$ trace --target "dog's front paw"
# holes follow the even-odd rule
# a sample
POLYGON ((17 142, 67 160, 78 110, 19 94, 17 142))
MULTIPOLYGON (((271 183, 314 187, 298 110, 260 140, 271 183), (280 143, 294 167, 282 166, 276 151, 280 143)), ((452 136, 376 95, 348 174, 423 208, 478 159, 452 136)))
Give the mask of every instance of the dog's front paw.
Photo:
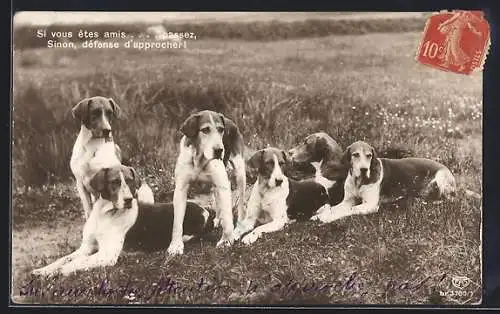
POLYGON ((232 237, 228 239, 227 238, 223 238, 218 241, 216 245, 216 247, 228 247, 232 245, 234 241, 234 240, 232 237))
POLYGON ((319 214, 315 215, 310 218, 310 220, 315 221, 320 221, 319 214))
POLYGON ((31 271, 31 275, 36 276, 51 276, 55 273, 51 271, 44 267, 43 268, 39 268, 31 271))
POLYGON ((259 237, 260 236, 256 233, 252 232, 242 238, 242 242, 247 245, 249 245, 255 242, 259 237))
POLYGON ((61 266, 60 273, 61 275, 66 277, 75 272, 74 269, 64 266, 62 268, 61 266))
POLYGON ((177 255, 182 255, 183 253, 184 245, 182 241, 172 241, 167 250, 167 253, 172 256, 177 255))
POLYGON ((30 273, 31 275, 36 276, 40 276, 44 275, 44 273, 42 269, 34 269, 36 270, 32 270, 30 273))
POLYGON ((322 213, 323 212, 328 211, 326 210, 331 210, 331 206, 329 204, 325 204, 319 208, 316 212, 315 214, 318 215, 322 213))
POLYGON ((335 220, 336 220, 335 215, 331 214, 333 213, 327 213, 329 214, 321 215, 320 213, 319 217, 319 221, 322 223, 329 223, 335 220))

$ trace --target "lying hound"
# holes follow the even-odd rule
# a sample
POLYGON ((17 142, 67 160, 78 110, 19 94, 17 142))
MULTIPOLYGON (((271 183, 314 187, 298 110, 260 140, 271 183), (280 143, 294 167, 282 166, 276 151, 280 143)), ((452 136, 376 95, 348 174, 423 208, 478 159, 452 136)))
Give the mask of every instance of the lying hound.
POLYGON ((248 162, 250 167, 258 169, 258 177, 253 187, 249 201, 246 209, 245 218, 237 224, 234 233, 234 238, 238 239, 248 231, 252 231, 241 239, 244 244, 250 244, 254 242, 264 233, 274 232, 282 229, 288 223, 298 220, 307 220, 322 206, 328 202, 328 197, 325 188, 320 184, 312 180, 295 181, 286 177, 283 173, 281 167, 286 163, 286 153, 282 150, 275 148, 265 148, 254 153, 248 162), (254 229, 255 224, 260 216, 264 216, 266 223, 254 229))
POLYGON ((323 185, 328 192, 330 205, 334 205, 341 202, 344 194, 343 188, 345 179, 347 175, 347 171, 345 166, 342 162, 343 152, 342 148, 334 139, 324 132, 319 132, 307 136, 302 143, 289 150, 288 154, 292 164, 297 164, 310 163, 316 169, 315 174, 315 181, 323 185))
POLYGON ((377 213, 381 196, 392 197, 398 196, 409 197, 421 197, 427 199, 433 199, 446 198, 456 193, 456 181, 450 170, 445 166, 433 160, 422 158, 405 158, 399 159, 377 158, 375 151, 370 145, 362 141, 358 141, 349 146, 344 155, 345 162, 349 164, 349 172, 344 185, 344 197, 341 203, 323 212, 312 218, 327 223, 349 215, 377 213))
MULTIPOLYGON (((92 201, 96 198, 96 194, 87 183, 90 179, 87 171, 88 167, 88 162, 93 156, 100 146, 107 142, 113 142, 111 125, 114 118, 118 117, 120 113, 120 108, 112 99, 99 96, 94 97, 85 98, 72 108, 72 113, 73 117, 81 122, 81 128, 73 147, 70 165, 72 172, 76 179, 76 187, 83 207, 85 219, 88 219, 92 206, 92 201)), ((115 154, 107 154, 111 158, 117 158, 121 161, 121 152, 117 144, 115 146, 115 154)))
POLYGON ((182 254, 184 246, 182 240, 183 226, 188 190, 193 181, 205 181, 215 185, 216 219, 216 224, 221 223, 223 230, 223 234, 216 246, 231 245, 233 241, 232 237, 233 229, 232 202, 230 182, 225 167, 229 161, 233 166, 236 180, 238 203, 238 219, 242 218, 245 194, 246 180, 245 162, 242 155, 244 146, 242 136, 235 123, 220 113, 206 110, 192 115, 185 120, 181 127, 183 135, 180 144, 180 151, 175 168, 175 186, 173 198, 174 208, 174 218, 171 243, 167 251, 170 255, 182 254))
MULTIPOLYGON (((121 165, 115 167, 101 169, 90 182, 91 187, 100 193, 100 198, 94 203, 92 211, 84 226, 81 246, 74 252, 55 261, 47 266, 31 271, 35 275, 53 275, 57 273, 67 275, 76 271, 98 267, 115 265, 124 245, 128 247, 150 250, 165 248, 169 243, 173 218, 173 203, 142 204, 134 196, 138 183, 137 175, 134 168, 121 165)), ((208 211, 190 201, 187 205, 184 227, 185 241, 194 236, 200 235, 213 228, 213 218, 208 211)))

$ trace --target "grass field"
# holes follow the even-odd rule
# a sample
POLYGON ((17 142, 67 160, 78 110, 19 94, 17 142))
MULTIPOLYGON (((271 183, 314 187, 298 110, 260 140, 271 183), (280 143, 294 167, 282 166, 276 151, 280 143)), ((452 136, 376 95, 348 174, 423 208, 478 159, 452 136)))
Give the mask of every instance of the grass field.
POLYGON ((419 65, 414 58, 421 34, 416 32, 334 36, 263 42, 213 39, 190 41, 187 49, 142 52, 122 49, 113 51, 48 49, 41 48, 14 52, 14 117, 12 238, 12 282, 14 301, 25 303, 212 303, 287 304, 347 303, 430 304, 479 302, 481 293, 481 256, 480 252, 481 201, 461 195, 449 202, 429 205, 416 200, 407 208, 381 207, 379 213, 363 217, 351 217, 326 225, 311 222, 289 225, 285 230, 264 236, 249 248, 239 243, 229 248, 215 249, 219 232, 187 244, 184 255, 167 260, 165 253, 124 252, 115 266, 61 278, 31 280, 29 271, 75 249, 79 244, 83 222, 80 205, 69 170, 69 155, 79 127, 69 114, 70 108, 85 96, 96 95, 112 97, 125 111, 113 134, 129 160, 154 188, 157 200, 168 200, 179 138, 178 125, 194 110, 209 109, 221 111, 238 124, 249 147, 256 149, 270 145, 289 149, 310 133, 322 130, 330 134, 344 147, 359 139, 368 141, 379 151, 393 146, 410 149, 417 156, 434 158, 448 166, 456 175, 460 186, 480 193, 482 182, 482 75, 462 76, 419 65), (472 280, 466 297, 441 297, 439 292, 451 288, 451 276, 466 276, 472 280))

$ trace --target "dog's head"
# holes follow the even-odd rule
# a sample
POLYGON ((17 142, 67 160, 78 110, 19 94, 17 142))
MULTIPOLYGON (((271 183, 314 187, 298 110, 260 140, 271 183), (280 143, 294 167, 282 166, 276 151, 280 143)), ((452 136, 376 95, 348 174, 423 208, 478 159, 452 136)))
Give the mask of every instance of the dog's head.
POLYGON ((115 209, 131 208, 132 202, 135 198, 136 192, 140 184, 140 181, 134 168, 122 165, 100 169, 90 182, 90 186, 101 195, 101 198, 112 202, 115 209))
POLYGON ((86 98, 82 100, 72 108, 72 114, 74 118, 79 120, 84 126, 92 132, 93 137, 98 138, 108 138, 111 134, 112 128, 111 126, 114 119, 119 117, 121 110, 120 108, 113 99, 100 96, 96 96, 94 97, 86 98))
POLYGON ((288 153, 290 160, 295 163, 300 163, 319 162, 321 161, 330 154, 336 154, 339 156, 332 156, 341 158, 342 151, 340 147, 337 142, 327 134, 323 132, 319 132, 310 135, 306 137, 302 143, 289 150, 288 153))
POLYGON ((372 146, 367 143, 363 141, 357 141, 349 146, 346 150, 344 154, 343 159, 344 163, 349 167, 349 171, 353 177, 362 179, 364 181, 369 180, 372 176, 376 174, 377 167, 378 163, 376 154, 375 150, 372 146))
POLYGON ((225 118, 223 114, 207 110, 203 110, 190 116, 182 123, 180 130, 195 146, 197 154, 202 155, 206 160, 219 159, 223 159, 225 151, 224 152, 223 137, 226 125, 225 118))
POLYGON ((258 175, 261 181, 262 179, 269 188, 280 187, 287 178, 283 173, 282 168, 285 164, 287 160, 286 152, 280 149, 272 147, 267 148, 263 149, 257 151, 252 155, 248 161, 249 166, 258 170, 258 175))

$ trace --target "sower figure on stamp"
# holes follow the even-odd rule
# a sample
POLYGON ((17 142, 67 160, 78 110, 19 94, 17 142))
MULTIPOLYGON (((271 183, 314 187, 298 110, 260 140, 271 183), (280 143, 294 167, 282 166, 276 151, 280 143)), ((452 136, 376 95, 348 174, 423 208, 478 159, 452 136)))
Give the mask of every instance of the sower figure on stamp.
POLYGON ((467 29, 477 36, 481 37, 482 33, 475 28, 472 24, 474 22, 478 22, 480 19, 470 12, 461 11, 456 13, 449 19, 440 24, 438 28, 439 32, 446 34, 446 36, 443 47, 443 52, 437 57, 442 61, 441 65, 447 67, 450 65, 460 66, 459 71, 463 70, 465 63, 469 62, 471 58, 460 46, 463 32, 467 29))

